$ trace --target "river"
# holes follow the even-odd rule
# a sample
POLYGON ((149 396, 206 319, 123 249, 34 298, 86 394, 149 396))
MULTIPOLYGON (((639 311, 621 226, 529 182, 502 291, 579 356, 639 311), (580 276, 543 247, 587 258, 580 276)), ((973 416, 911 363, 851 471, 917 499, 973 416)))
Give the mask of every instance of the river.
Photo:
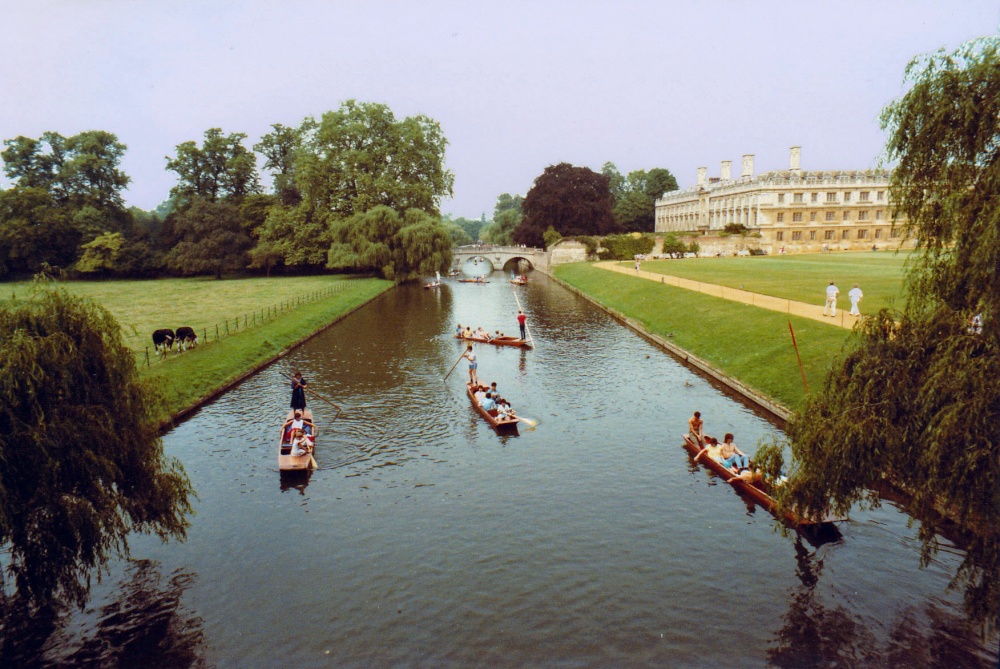
POLYGON ((166 666, 269 667, 449 667, 992 666, 996 661, 995 639, 984 644, 964 627, 959 595, 946 590, 962 555, 948 545, 926 569, 919 569, 919 544, 904 512, 892 505, 852 515, 836 541, 816 545, 796 535, 782 536, 768 512, 754 508, 685 454, 680 437, 693 410, 701 410, 709 434, 735 433, 738 445, 752 452, 759 440, 779 434, 771 424, 583 300, 538 273, 516 290, 499 271, 484 286, 447 281, 437 290, 406 286, 390 291, 206 407, 164 437, 166 452, 182 460, 199 495, 187 542, 165 544, 148 537, 135 538, 131 568, 118 563, 94 592, 89 610, 73 614, 47 647, 47 662, 69 665, 166 666), (498 435, 472 410, 464 391, 465 361, 443 380, 463 349, 451 336, 457 322, 517 334, 515 290, 528 317, 534 350, 478 346, 480 379, 495 382, 520 413, 539 423, 514 435, 498 435), (316 455, 321 468, 306 479, 282 479, 276 469, 275 440, 290 396, 284 374, 300 368, 313 389, 342 406, 342 414, 313 394, 309 403, 321 428, 316 455))

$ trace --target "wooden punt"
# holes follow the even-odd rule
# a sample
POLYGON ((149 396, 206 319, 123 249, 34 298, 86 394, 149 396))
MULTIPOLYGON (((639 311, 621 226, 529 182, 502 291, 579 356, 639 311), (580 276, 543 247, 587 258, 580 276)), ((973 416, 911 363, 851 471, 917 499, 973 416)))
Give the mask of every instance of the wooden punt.
POLYGON ((438 282, 432 282, 430 283, 422 285, 424 289, 428 289, 440 287, 442 283, 438 282))
MULTIPOLYGON (((291 455, 291 446, 285 425, 294 418, 294 410, 290 410, 279 432, 278 463, 279 471, 286 472, 307 471, 312 465, 312 458, 311 454, 296 456, 291 455)), ((312 422, 312 410, 307 408, 303 410, 303 420, 312 422)), ((319 433, 319 429, 313 423, 313 432, 314 442, 319 433)))
POLYGON ((528 348, 532 347, 531 341, 510 336, 501 336, 488 339, 473 337, 467 337, 460 335, 455 335, 454 338, 471 342, 501 346, 506 346, 528 348))
POLYGON ((777 510, 777 503, 768 493, 768 484, 759 480, 755 481, 738 476, 719 462, 706 454, 696 457, 702 450, 689 435, 683 435, 685 449, 699 462, 715 473, 738 491, 769 512, 794 527, 828 525, 845 519, 828 517, 823 519, 815 519, 805 518, 788 510, 779 516, 777 510))
POLYGON ((461 273, 460 272, 456 270, 452 270, 447 273, 447 276, 451 277, 452 276, 457 276, 461 273))
POLYGON ((511 283, 517 285, 524 285, 528 283, 527 279, 523 279, 514 279, 508 281, 511 283))
POLYGON ((511 429, 516 429, 519 419, 516 417, 499 418, 483 408, 475 396, 475 390, 472 382, 467 384, 467 393, 474 407, 490 424, 493 428, 498 430, 511 429))

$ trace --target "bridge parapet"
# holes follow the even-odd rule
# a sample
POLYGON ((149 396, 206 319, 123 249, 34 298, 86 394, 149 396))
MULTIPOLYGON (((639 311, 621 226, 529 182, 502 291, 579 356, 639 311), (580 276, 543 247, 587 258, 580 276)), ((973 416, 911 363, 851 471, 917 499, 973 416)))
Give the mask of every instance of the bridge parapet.
POLYGON ((550 262, 549 253, 543 249, 530 247, 479 245, 468 245, 464 246, 453 247, 453 264, 456 268, 461 266, 470 259, 481 258, 488 262, 495 269, 501 269, 509 262, 516 260, 522 260, 526 262, 534 269, 548 272, 550 262))

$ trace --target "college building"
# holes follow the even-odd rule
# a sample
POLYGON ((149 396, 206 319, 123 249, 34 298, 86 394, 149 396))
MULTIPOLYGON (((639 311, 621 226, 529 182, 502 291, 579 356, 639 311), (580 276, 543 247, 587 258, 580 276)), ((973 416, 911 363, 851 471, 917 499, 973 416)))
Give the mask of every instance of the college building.
POLYGON ((722 161, 719 177, 707 177, 707 167, 699 167, 696 186, 666 193, 655 202, 655 231, 717 237, 728 224, 741 224, 750 230, 747 248, 759 248, 769 253, 886 249, 897 249, 905 237, 899 219, 894 221, 888 197, 889 172, 881 170, 803 171, 800 166, 800 146, 790 148, 790 169, 754 175, 754 155, 743 155, 740 177, 731 177, 731 160, 722 161))

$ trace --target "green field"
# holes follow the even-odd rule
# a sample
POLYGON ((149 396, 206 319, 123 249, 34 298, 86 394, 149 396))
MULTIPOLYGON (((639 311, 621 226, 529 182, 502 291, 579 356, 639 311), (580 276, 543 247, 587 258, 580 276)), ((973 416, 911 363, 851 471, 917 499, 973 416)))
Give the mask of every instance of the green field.
MULTIPOLYGON (((832 279, 840 290, 842 303, 847 305, 847 293, 857 282, 865 295, 861 303, 862 313, 873 313, 883 307, 903 308, 903 290, 904 266, 910 253, 880 252, 839 253, 685 259, 681 260, 650 260, 642 263, 643 270, 741 289, 767 295, 820 305, 824 304, 826 287, 832 279)), ((629 267, 633 263, 621 263, 629 267)))
MULTIPOLYGON (((667 338, 681 348, 705 360, 725 373, 789 408, 799 409, 805 396, 788 327, 789 319, 794 327, 810 389, 815 391, 820 388, 830 367, 841 355, 852 333, 848 330, 816 321, 783 314, 598 268, 587 262, 556 267, 554 271, 556 277, 576 287, 605 305, 638 321, 649 331, 667 338)), ((672 261, 677 264, 692 265, 699 264, 691 261, 672 261)))
MULTIPOLYGON (((268 309, 284 312, 289 304, 325 290, 330 292, 346 287, 357 279, 326 275, 321 276, 258 278, 219 280, 207 278, 169 279, 137 281, 121 281, 64 282, 58 285, 73 294, 92 299, 108 309, 122 325, 126 345, 141 353, 148 347, 152 348, 151 333, 160 328, 176 329, 180 326, 192 326, 202 340, 207 331, 209 340, 215 340, 215 326, 219 325, 223 337, 227 320, 231 333, 236 331, 235 319, 239 318, 242 330, 245 317, 257 312, 257 322, 261 321, 260 310, 264 309, 264 318, 268 321, 268 309)), ((4 300, 13 296, 24 299, 31 290, 31 282, 5 284, 1 296, 4 300)))
MULTIPOLYGON (((166 402, 158 419, 165 421, 333 321, 392 287, 392 282, 380 279, 336 276, 314 276, 229 280, 195 279, 172 279, 141 281, 74 282, 58 284, 70 293, 89 298, 108 308, 123 325, 125 340, 135 351, 141 375, 155 386, 166 402), (183 324, 197 329, 200 338, 208 331, 208 341, 182 354, 175 352, 161 359, 150 353, 150 365, 146 365, 146 347, 152 348, 151 331, 163 327, 175 329, 183 324), (220 339, 215 337, 216 324, 220 324, 220 339), (241 320, 238 330, 235 323, 237 316, 241 320), (226 320, 229 326, 229 335, 225 334, 226 320)), ((5 284, 3 297, 29 298, 31 283, 5 284)))

